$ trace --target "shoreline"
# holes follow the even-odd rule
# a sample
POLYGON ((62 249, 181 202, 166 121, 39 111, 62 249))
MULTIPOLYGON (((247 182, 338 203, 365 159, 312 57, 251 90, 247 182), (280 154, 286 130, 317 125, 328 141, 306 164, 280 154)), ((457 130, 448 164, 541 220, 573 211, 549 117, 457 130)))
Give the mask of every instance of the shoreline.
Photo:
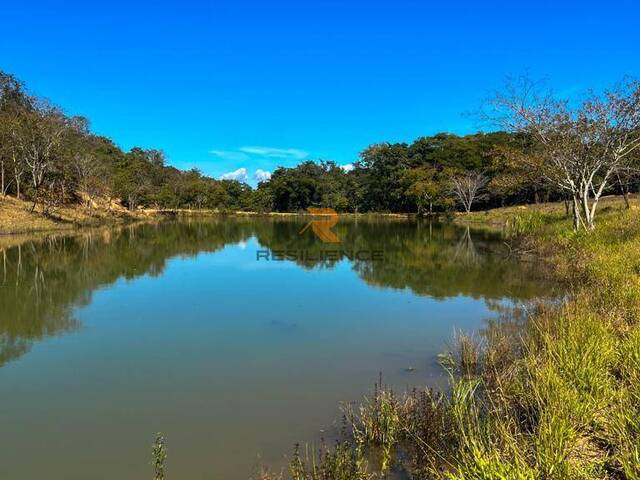
MULTIPOLYGON (((148 208, 131 211, 122 207, 110 209, 96 208, 89 210, 77 204, 63 206, 55 210, 54 214, 46 215, 38 211, 30 212, 31 203, 6 196, 0 198, 0 238, 30 235, 35 234, 45 234, 63 232, 74 232, 89 228, 123 225, 140 221, 159 220, 174 217, 258 217, 281 218, 311 217, 311 213, 303 212, 267 212, 245 211, 225 211, 205 209, 154 209, 148 208)), ((405 220, 416 217, 415 214, 401 213, 388 213, 368 212, 366 213, 338 213, 339 218, 379 218, 405 220)))
MULTIPOLYGON (((640 418, 640 322, 640 220, 637 196, 626 210, 620 197, 611 197, 604 200, 594 231, 573 233, 562 203, 521 206, 455 215, 449 221, 460 226, 487 227, 498 224, 507 230, 516 255, 528 252, 550 265, 556 278, 566 281, 570 289, 565 300, 553 305, 532 304, 525 319, 509 312, 478 339, 463 333, 455 337, 454 346, 439 359, 450 377, 451 394, 443 395, 428 389, 404 393, 393 392, 383 385, 377 385, 372 397, 344 411, 347 422, 346 439, 321 452, 321 468, 349 470, 341 478, 359 480, 366 477, 367 452, 380 452, 380 464, 373 465, 377 470, 405 472, 441 478, 443 464, 449 469, 448 480, 465 480, 469 478, 609 478, 604 476, 581 476, 580 472, 616 473, 640 474, 640 449, 640 431, 629 418, 640 418), (560 470, 562 477, 551 475, 560 470)), ((172 217, 207 216, 294 218, 311 214, 242 212, 141 210, 130 216, 98 217, 93 225, 62 224, 63 228, 0 235, 0 251, 37 235, 61 235, 76 234, 172 217)), ((312 472, 314 464, 294 453, 291 466, 299 471, 312 472)), ((341 214, 346 217, 409 219, 409 214, 341 214)), ((261 480, 282 480, 279 476, 266 473, 261 480)))
MULTIPOLYGON (((410 478, 429 478, 455 480, 506 478, 511 479, 574 478, 598 480, 608 478, 632 479, 640 476, 640 330, 640 270, 635 259, 640 258, 640 215, 637 206, 626 209, 612 197, 599 215, 594 232, 571 232, 571 221, 561 209, 546 207, 528 212, 512 221, 509 230, 514 247, 532 252, 553 267, 552 275, 569 286, 567 298, 553 305, 534 303, 524 313, 508 312, 478 337, 461 332, 455 336, 451 349, 440 356, 440 364, 449 377, 450 393, 441 393, 426 387, 405 392, 394 391, 380 382, 375 384, 373 394, 345 407, 346 431, 333 447, 321 446, 318 458, 302 455, 297 445, 289 465, 290 472, 303 472, 291 479, 312 478, 315 471, 336 471, 346 480, 370 478, 370 472, 398 474, 410 478)), ((260 480, 281 480, 286 477, 267 471, 260 480)), ((488 219, 506 212, 480 213, 488 219)))
POLYGON ((76 204, 66 205, 53 209, 49 215, 37 210, 31 211, 32 203, 9 196, 0 197, 0 237, 6 237, 20 235, 62 232, 70 232, 88 228, 125 224, 142 220, 150 217, 143 212, 130 212, 126 209, 117 207, 109 209, 100 207, 88 209, 76 204))
MULTIPOLYGON (((120 206, 113 206, 108 209, 101 207, 88 209, 76 204, 66 205, 56 209, 54 214, 48 216, 38 212, 30 212, 31 203, 7 196, 0 198, 0 238, 79 231, 99 227, 124 225, 141 221, 158 220, 174 217, 251 217, 286 218, 309 217, 314 215, 307 212, 268 212, 246 211, 225 211, 205 209, 154 209, 148 208, 131 211, 120 206)), ((513 206, 468 212, 441 212, 421 217, 414 213, 367 212, 363 213, 338 213, 338 218, 351 219, 375 219, 404 220, 427 219, 494 231, 503 231, 515 217, 549 215, 557 219, 563 218, 564 206, 561 202, 513 206)), ((601 210, 622 207, 622 199, 618 196, 601 197, 601 210)), ((640 209, 640 201, 635 194, 631 200, 631 210, 640 209)))

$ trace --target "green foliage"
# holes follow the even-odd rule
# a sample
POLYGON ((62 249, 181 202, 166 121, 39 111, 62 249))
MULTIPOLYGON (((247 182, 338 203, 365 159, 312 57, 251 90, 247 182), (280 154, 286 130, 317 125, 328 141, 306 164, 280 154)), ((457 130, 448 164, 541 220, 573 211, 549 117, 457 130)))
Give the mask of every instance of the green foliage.
POLYGON ((381 456, 380 470, 384 473, 390 468, 394 451, 399 441, 401 425, 400 419, 401 413, 401 407, 393 391, 383 386, 380 378, 380 383, 376 384, 373 399, 367 399, 360 405, 357 414, 349 407, 345 407, 345 414, 350 422, 356 444, 362 449, 366 447, 374 447, 380 450, 381 456))
POLYGON ((419 214, 426 212, 432 213, 434 205, 443 209, 449 206, 449 197, 446 190, 447 182, 442 179, 442 175, 434 167, 418 167, 408 170, 404 173, 402 181, 405 186, 405 195, 415 203, 417 210, 419 214))
MULTIPOLYGON (((88 121, 81 117, 67 117, 60 109, 27 94, 22 83, 10 75, 0 72, 0 192, 25 196, 42 205, 45 214, 55 206, 88 197, 118 199, 129 208, 238 210, 300 212, 310 207, 328 207, 340 212, 442 213, 453 210, 452 181, 473 173, 482 176, 482 191, 466 202, 466 209, 483 208, 562 199, 567 195, 539 171, 545 160, 539 145, 529 132, 493 132, 460 136, 444 133, 418 138, 412 143, 380 143, 367 146, 348 170, 331 161, 306 161, 292 168, 278 167, 269 178, 254 189, 243 183, 206 177, 196 170, 184 172, 168 166, 161 151, 136 147, 125 153, 108 139, 91 133, 88 121)), ((626 171, 615 171, 618 186, 608 183, 604 192, 620 190, 625 193, 637 188, 637 175, 626 171)), ((517 233, 528 226, 520 223, 514 226, 517 233)))
POLYGON ((79 201, 80 197, 118 199, 131 210, 139 207, 158 208, 205 208, 223 210, 241 210, 251 208, 251 188, 236 181, 220 181, 204 176, 196 170, 182 171, 166 165, 163 152, 151 149, 147 150, 135 147, 125 154, 111 140, 91 133, 88 121, 81 117, 70 117, 45 101, 28 95, 23 84, 13 77, 0 71, 0 194, 12 193, 19 197, 29 197, 35 204, 41 204, 44 213, 48 213, 57 205, 79 201))
POLYGON ((352 455, 365 453, 368 459, 381 455, 380 471, 397 469, 417 479, 430 478, 457 480, 531 480, 544 479, 637 480, 640 476, 640 300, 640 263, 640 224, 637 211, 605 211, 595 233, 566 234, 567 220, 555 215, 525 215, 514 221, 514 231, 529 236, 530 244, 543 251, 556 263, 558 276, 570 283, 570 294, 561 301, 530 306, 523 315, 505 312, 500 322, 494 322, 476 339, 459 333, 454 351, 442 357, 451 379, 448 394, 414 390, 402 396, 377 385, 373 398, 346 409, 354 442, 352 455))
MULTIPOLYGON (((269 181, 260 186, 257 209, 262 209, 262 205, 270 203, 275 211, 301 211, 310 206, 321 206, 334 208, 338 211, 357 212, 444 212, 452 209, 455 202, 451 195, 451 176, 456 172, 482 170, 494 177, 505 175, 503 169, 493 157, 496 147, 520 142, 516 138, 505 133, 471 135, 463 137, 447 134, 419 138, 412 144, 399 143, 395 144, 384 143, 372 145, 363 150, 353 169, 347 172, 332 162, 305 162, 293 168, 278 167, 269 181)), ((507 194, 497 190, 482 200, 480 205, 487 206, 504 204, 507 194)), ((518 202, 526 198, 511 189, 508 193, 508 202, 518 202)))
POLYGON ((306 450, 303 455, 300 451, 300 446, 296 445, 292 459, 289 466, 291 480, 366 480, 372 477, 366 472, 366 463, 360 454, 349 442, 337 442, 333 450, 324 445, 317 452, 306 450))
POLYGON ((545 219, 544 215, 537 211, 532 211, 513 216, 513 217, 507 220, 506 227, 507 234, 512 237, 521 237, 532 234, 540 229, 544 225, 545 219))
POLYGON ((152 447, 152 455, 153 459, 152 464, 154 468, 154 480, 165 480, 165 464, 167 456, 166 450, 165 439, 161 433, 157 433, 154 443, 152 447))
MULTIPOLYGON (((267 191, 271 196, 271 203, 275 211, 288 212, 304 211, 309 207, 325 207, 332 208, 339 212, 349 210, 349 190, 350 184, 348 174, 333 162, 324 162, 316 163, 309 160, 293 168, 280 167, 274 171, 267 185, 260 185, 259 189, 265 196, 267 191)), ((266 203, 266 199, 260 198, 262 202, 266 203)))

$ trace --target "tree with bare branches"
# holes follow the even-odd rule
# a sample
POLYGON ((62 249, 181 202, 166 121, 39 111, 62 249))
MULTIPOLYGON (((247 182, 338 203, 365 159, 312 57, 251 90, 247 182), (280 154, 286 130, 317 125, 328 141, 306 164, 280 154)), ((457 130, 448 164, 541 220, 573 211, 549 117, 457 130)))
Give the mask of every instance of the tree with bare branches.
POLYGON ((458 201, 463 207, 468 214, 470 212, 473 202, 482 198, 485 194, 484 190, 489 180, 483 172, 475 171, 471 171, 454 174, 451 179, 451 191, 458 201))
POLYGON ((504 91, 497 94, 488 102, 489 109, 483 112, 483 116, 501 127, 513 132, 520 132, 536 140, 535 155, 523 154, 520 158, 524 166, 529 167, 553 187, 566 192, 571 199, 574 229, 593 229, 598 202, 602 195, 615 179, 617 173, 629 168, 635 160, 633 154, 640 146, 640 82, 628 80, 601 95, 591 93, 586 100, 576 107, 567 100, 559 100, 547 92, 541 93, 539 85, 523 77, 508 82, 504 91))
MULTIPOLYGON (((30 179, 30 185, 33 191, 33 210, 39 201, 45 199, 47 195, 41 195, 48 175, 52 169, 59 154, 64 138, 64 134, 67 127, 67 120, 61 111, 45 102, 40 102, 33 111, 22 112, 19 118, 20 128, 16 130, 16 139, 30 179)), ((51 184, 49 190, 53 189, 55 185, 51 184)))
POLYGON ((21 197, 21 180, 25 170, 25 166, 19 153, 16 139, 20 125, 18 119, 21 113, 30 109, 34 100, 25 93, 23 83, 11 75, 0 71, 0 194, 4 196, 14 183, 17 198, 21 197))
POLYGON ((84 196, 85 206, 89 209, 91 209, 94 199, 97 196, 102 192, 101 183, 97 177, 99 165, 95 156, 90 153, 76 153, 73 159, 73 166, 77 180, 77 191, 84 196))

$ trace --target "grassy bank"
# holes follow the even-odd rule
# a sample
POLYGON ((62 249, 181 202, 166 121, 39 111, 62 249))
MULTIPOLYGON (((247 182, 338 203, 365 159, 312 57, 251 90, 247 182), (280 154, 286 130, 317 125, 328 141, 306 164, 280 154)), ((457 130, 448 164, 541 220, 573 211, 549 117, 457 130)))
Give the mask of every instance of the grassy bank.
MULTIPOLYGON (((261 216, 267 216, 277 218, 294 218, 303 215, 308 217, 309 213, 269 212, 265 213, 245 211, 225 211, 205 209, 141 209, 130 211, 115 203, 108 206, 104 205, 95 206, 90 209, 77 204, 71 204, 55 208, 45 216, 39 207, 32 211, 32 203, 19 200, 11 196, 0 197, 0 235, 11 235, 68 230, 84 227, 93 227, 154 218, 187 217, 201 217, 227 215, 246 217, 261 216)), ((378 213, 353 214, 352 213, 339 214, 341 218, 367 217, 404 220, 408 218, 408 214, 378 213)))
MULTIPOLYGON (((457 213, 452 218, 455 224, 456 223, 481 227, 497 227, 502 228, 507 226, 515 219, 522 217, 526 217, 532 214, 543 216, 546 222, 554 221, 563 226, 567 216, 566 205, 562 202, 550 202, 545 203, 522 205, 478 211, 474 211, 469 213, 457 213)), ((606 196, 601 198, 598 208, 599 212, 609 212, 612 210, 625 210, 626 206, 621 196, 606 196)), ((630 194, 628 198, 630 205, 630 209, 634 210, 640 208, 640 199, 638 194, 630 194)))
POLYGON ((45 216, 39 206, 32 211, 32 203, 24 201, 8 196, 0 196, 0 235, 68 230, 72 230, 81 227, 92 227, 145 219, 153 215, 144 211, 131 212, 124 208, 114 204, 108 207, 101 205, 90 209, 76 204, 60 206, 52 209, 45 216))
POLYGON ((360 479, 376 477, 395 471, 409 478, 483 479, 640 479, 640 327, 637 320, 640 312, 640 215, 636 209, 623 209, 619 200, 611 199, 603 205, 595 233, 573 233, 560 205, 535 209, 502 211, 474 215, 502 220, 514 235, 514 248, 537 252, 569 286, 569 294, 561 303, 530 305, 524 315, 508 315, 487 327, 478 338, 459 335, 456 350, 442 355, 443 367, 450 373, 451 391, 445 395, 427 390, 398 394, 378 384, 373 395, 359 405, 345 408, 346 427, 344 437, 338 444, 313 453, 294 452, 289 471, 282 475, 264 474, 262 478, 323 479, 360 479))

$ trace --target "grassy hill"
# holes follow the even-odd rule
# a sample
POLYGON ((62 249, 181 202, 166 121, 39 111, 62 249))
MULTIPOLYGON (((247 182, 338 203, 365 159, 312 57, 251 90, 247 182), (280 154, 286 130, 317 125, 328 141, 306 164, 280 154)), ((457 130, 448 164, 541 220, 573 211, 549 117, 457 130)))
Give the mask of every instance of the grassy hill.
POLYGON ((23 201, 9 196, 0 197, 0 234, 11 234, 72 229, 80 227, 101 225, 139 219, 148 217, 145 212, 131 212, 117 205, 99 205, 89 208, 78 205, 68 205, 56 208, 46 215, 38 209, 32 212, 32 203, 23 201))

